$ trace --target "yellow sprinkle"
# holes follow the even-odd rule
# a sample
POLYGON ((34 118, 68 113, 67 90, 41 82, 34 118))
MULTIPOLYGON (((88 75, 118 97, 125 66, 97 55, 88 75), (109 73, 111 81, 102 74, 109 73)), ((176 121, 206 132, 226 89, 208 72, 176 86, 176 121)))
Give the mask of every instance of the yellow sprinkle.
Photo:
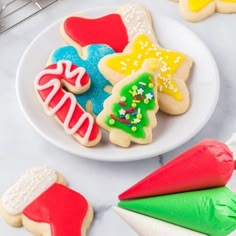
POLYGON ((140 101, 138 100, 133 100, 134 103, 140 103, 140 101))

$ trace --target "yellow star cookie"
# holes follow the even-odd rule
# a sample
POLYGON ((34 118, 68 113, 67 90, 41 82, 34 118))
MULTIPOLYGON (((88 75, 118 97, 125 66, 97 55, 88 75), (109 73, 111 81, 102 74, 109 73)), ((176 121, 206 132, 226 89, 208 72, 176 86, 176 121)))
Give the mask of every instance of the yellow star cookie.
POLYGON ((182 53, 163 49, 156 46, 147 35, 142 34, 137 36, 135 39, 128 44, 123 53, 118 53, 107 56, 102 59, 99 64, 99 68, 103 75, 114 85, 122 79, 139 70, 142 66, 145 60, 152 58, 157 59, 161 65, 161 70, 157 79, 158 98, 161 111, 171 114, 181 114, 185 112, 189 105, 189 93, 185 81, 187 80, 192 64, 192 60, 182 53))
POLYGON ((216 12, 225 13, 231 13, 236 12, 236 0, 179 0, 179 5, 182 16, 187 20, 194 22, 200 21, 208 17, 216 12))

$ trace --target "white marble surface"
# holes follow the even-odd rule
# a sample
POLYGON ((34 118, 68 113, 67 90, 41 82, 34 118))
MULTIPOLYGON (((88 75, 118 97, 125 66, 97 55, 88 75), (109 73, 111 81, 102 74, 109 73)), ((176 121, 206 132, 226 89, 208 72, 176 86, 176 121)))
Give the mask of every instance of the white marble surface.
MULTIPOLYGON (((146 5, 153 13, 172 17, 186 26, 199 35, 212 51, 219 68, 221 79, 221 85, 220 100, 212 117, 203 129, 190 141, 175 150, 158 157, 143 161, 127 163, 107 163, 88 160, 77 157, 64 152, 53 146, 36 133, 27 122, 18 105, 15 92, 15 77, 17 66, 23 52, 35 36, 48 25, 65 15, 78 11, 99 6, 115 6, 127 1, 124 0, 112 1, 108 0, 59 0, 57 3, 11 30, 0 36, 0 79, 2 83, 0 90, 0 104, 1 108, 0 127, 0 195, 10 185, 28 168, 41 164, 45 164, 58 170, 65 176, 72 188, 81 192, 91 201, 95 210, 95 219, 88 236, 104 236, 109 235, 116 236, 120 235, 131 236, 135 234, 120 218, 113 213, 110 207, 116 203, 118 194, 144 176, 172 158, 177 154, 204 138, 209 137, 225 141, 236 128, 236 101, 235 97, 236 85, 235 77, 236 73, 236 49, 235 45, 236 39, 236 15, 223 15, 217 14, 202 22, 195 24, 186 22, 180 17, 177 5, 169 0, 149 0, 137 1, 146 5)), ((13 229, 0 220, 0 234, 6 236, 10 235, 19 236, 30 235, 24 229, 13 229)), ((235 186, 236 182, 231 185, 235 186)))

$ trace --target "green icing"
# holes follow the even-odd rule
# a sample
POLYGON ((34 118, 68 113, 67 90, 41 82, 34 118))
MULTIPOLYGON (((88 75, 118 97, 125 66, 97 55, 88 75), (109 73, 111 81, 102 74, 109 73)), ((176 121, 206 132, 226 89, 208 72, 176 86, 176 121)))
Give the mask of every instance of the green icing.
POLYGON ((154 110, 156 107, 156 99, 154 91, 155 87, 153 83, 154 79, 153 75, 149 73, 143 73, 136 78, 130 83, 125 86, 121 89, 119 94, 120 96, 118 101, 112 105, 112 115, 105 117, 105 122, 108 126, 122 130, 136 138, 145 138, 145 134, 144 127, 147 127, 149 124, 149 118, 147 112, 149 110, 154 110), (131 110, 133 112, 127 112, 131 110))
POLYGON ((118 203, 119 207, 139 213, 187 228, 212 236, 226 236, 236 229, 236 194, 232 193, 228 188, 224 187, 217 188, 176 194, 147 198, 123 201, 118 203))

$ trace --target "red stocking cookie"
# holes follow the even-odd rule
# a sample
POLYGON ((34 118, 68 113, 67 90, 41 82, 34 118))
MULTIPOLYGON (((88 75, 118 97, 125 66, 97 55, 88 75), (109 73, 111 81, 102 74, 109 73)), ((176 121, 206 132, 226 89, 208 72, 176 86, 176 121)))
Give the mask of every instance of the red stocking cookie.
POLYGON ((46 113, 51 116, 54 115, 58 121, 62 124, 64 128, 66 133, 73 135, 82 145, 87 146, 93 146, 97 144, 101 139, 101 135, 100 130, 98 126, 94 121, 92 115, 83 110, 83 109, 77 102, 76 98, 72 93, 64 91, 62 87, 66 87, 70 91, 74 93, 81 93, 87 90, 90 85, 90 81, 89 77, 84 68, 74 65, 69 61, 60 61, 56 64, 53 64, 49 66, 41 72, 37 76, 34 83, 36 91, 39 96, 40 100, 43 104, 46 113))
POLYGON ((156 42, 156 39, 152 24, 152 20, 149 12, 143 7, 137 4, 132 3, 128 3, 119 7, 116 12, 99 17, 95 18, 91 18, 80 15, 73 15, 68 17, 63 21, 61 29, 62 35, 64 39, 67 43, 76 47, 80 46, 81 47, 87 46, 91 44, 104 44, 109 46, 116 52, 122 52, 129 42, 131 40, 139 34, 147 34, 151 38, 153 42, 156 42))
POLYGON ((5 192, 1 199, 0 206, 0 212, 6 222, 13 226, 23 226, 34 235, 49 236, 84 236, 92 221, 93 217, 93 212, 92 208, 84 197, 80 194, 66 187, 64 178, 58 172, 46 167, 35 167, 28 171, 10 188, 5 192))

